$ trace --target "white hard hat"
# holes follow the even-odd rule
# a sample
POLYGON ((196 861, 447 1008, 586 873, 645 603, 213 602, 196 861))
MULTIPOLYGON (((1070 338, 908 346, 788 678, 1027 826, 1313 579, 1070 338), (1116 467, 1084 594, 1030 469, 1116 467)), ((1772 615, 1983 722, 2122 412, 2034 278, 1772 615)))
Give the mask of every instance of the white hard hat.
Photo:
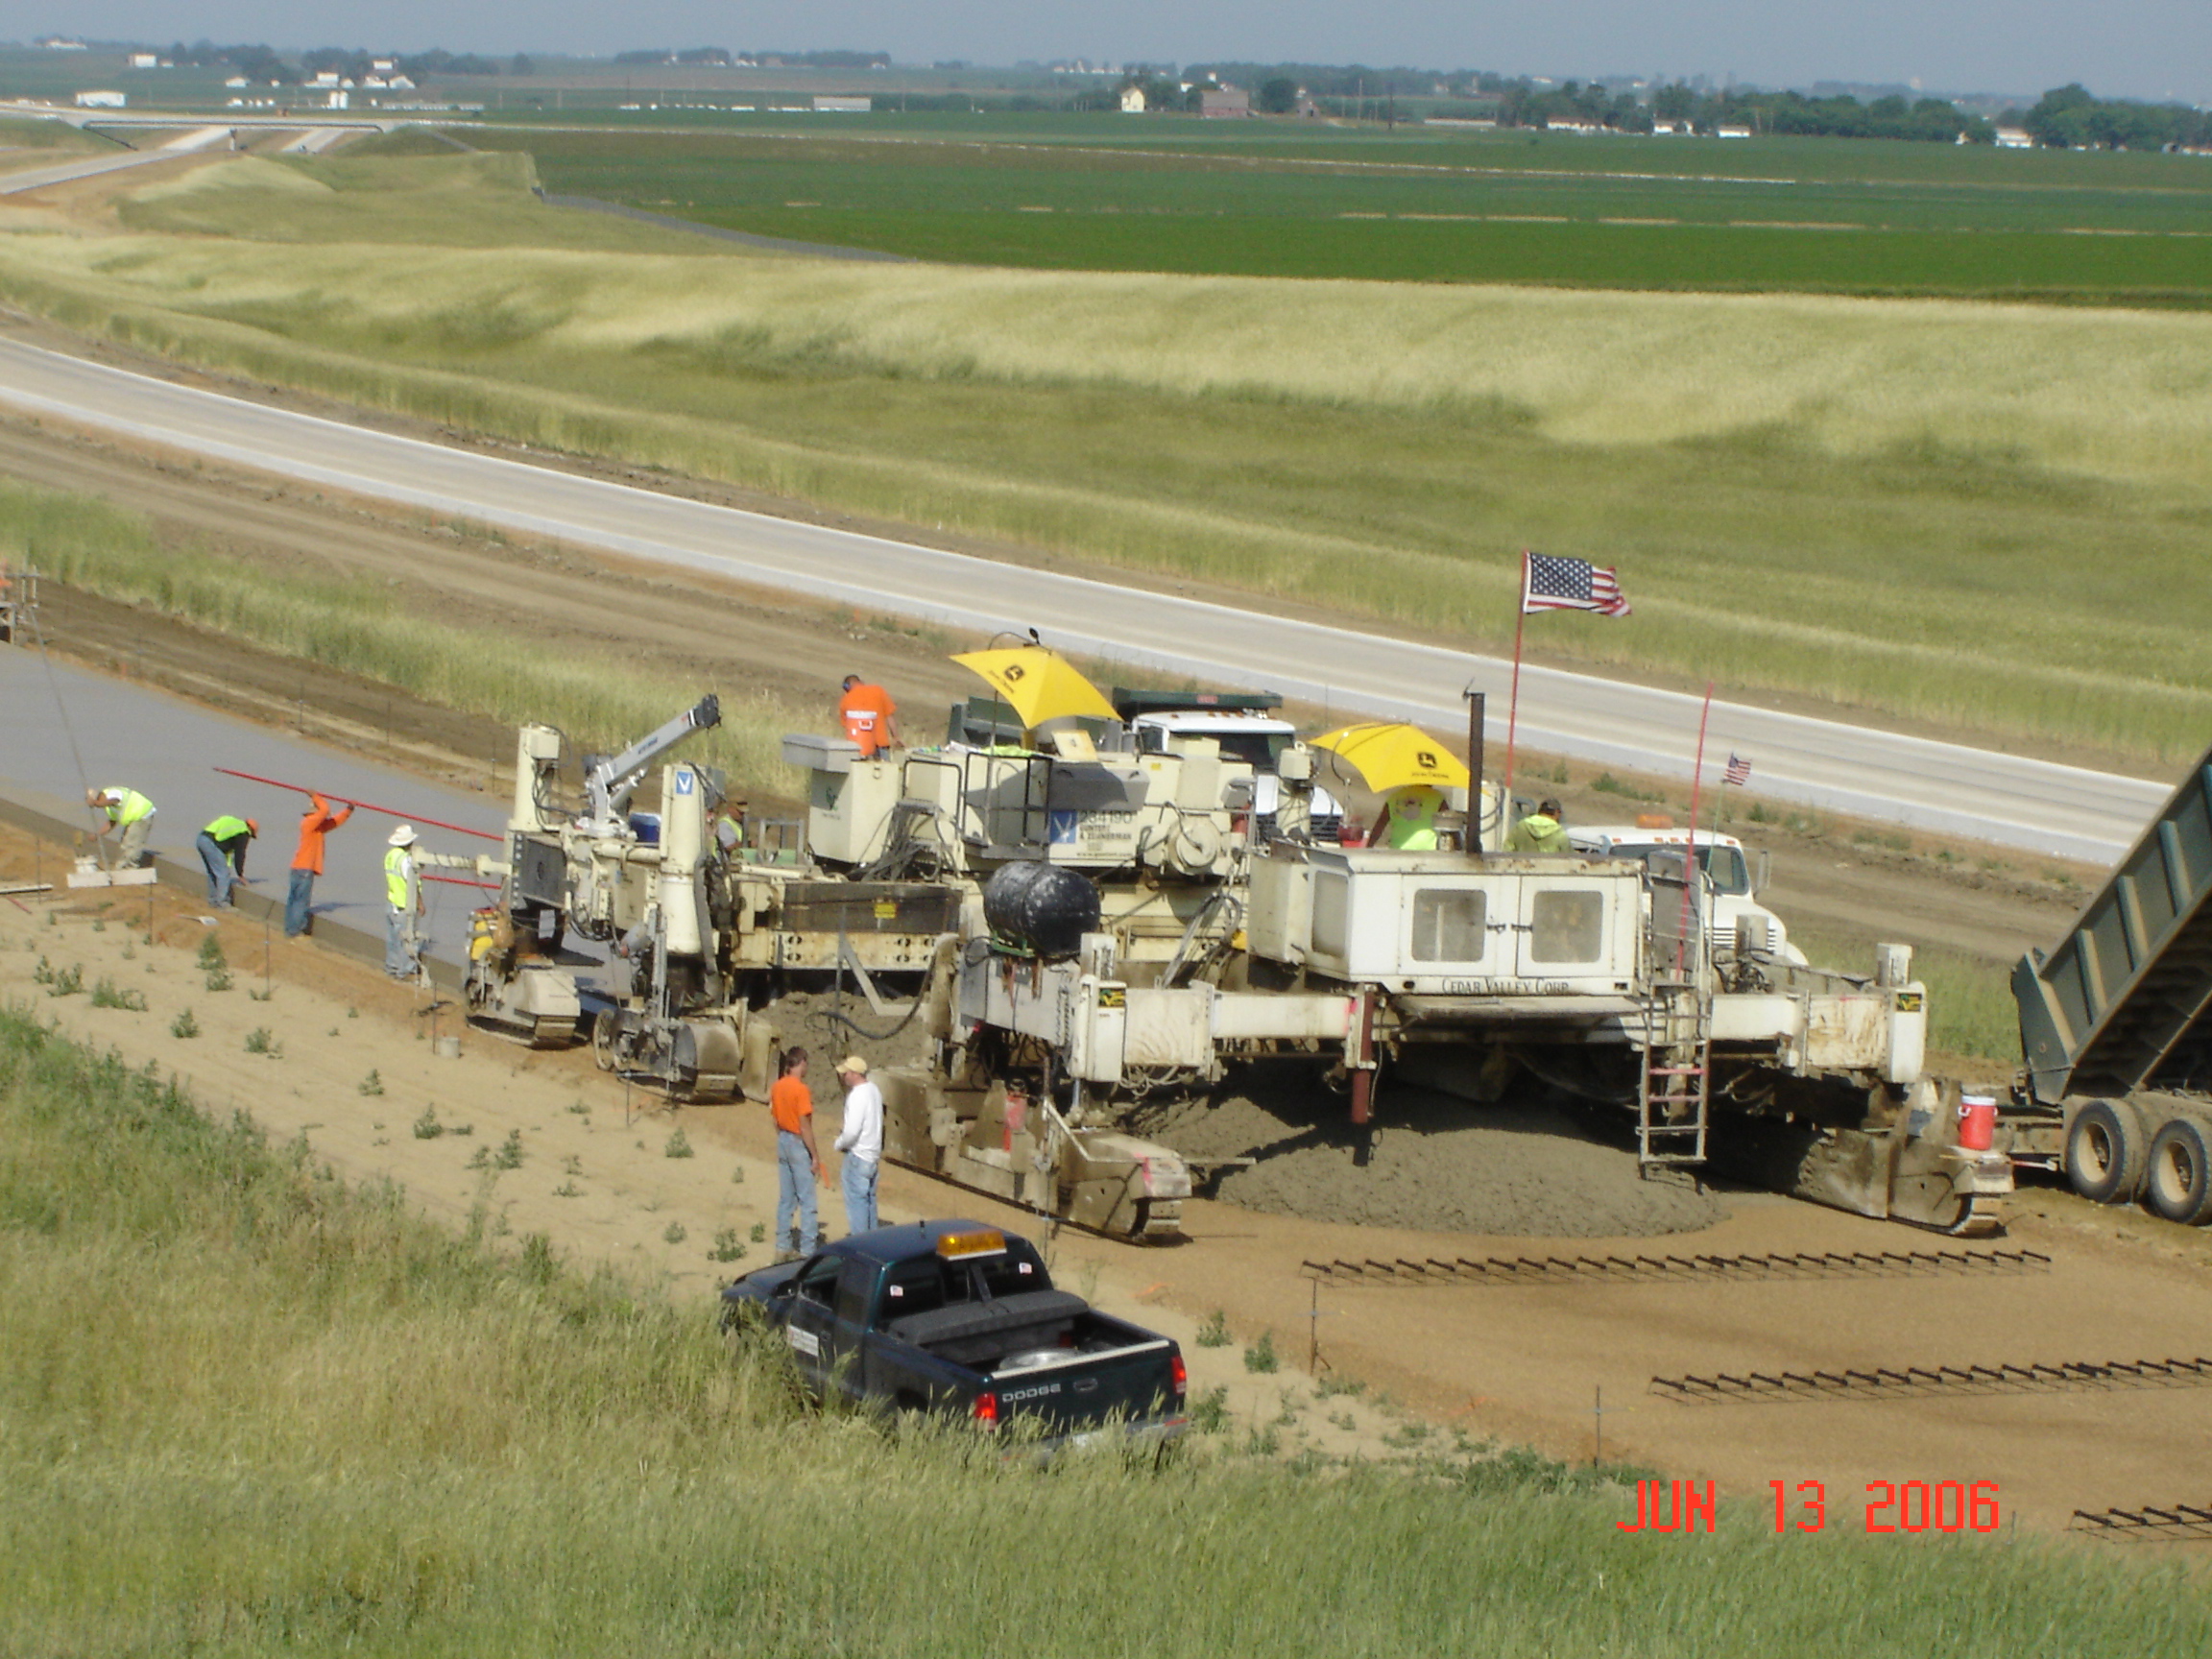
POLYGON ((410 825, 402 824, 393 830, 388 839, 388 845, 395 847, 407 847, 415 844, 418 838, 416 830, 410 825))

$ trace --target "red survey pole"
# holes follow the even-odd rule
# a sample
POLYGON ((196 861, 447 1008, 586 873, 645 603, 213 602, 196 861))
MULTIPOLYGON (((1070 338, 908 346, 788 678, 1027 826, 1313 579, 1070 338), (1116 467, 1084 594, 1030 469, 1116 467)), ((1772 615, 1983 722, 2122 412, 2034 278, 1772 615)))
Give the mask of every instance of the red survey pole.
POLYGON ((1690 805, 1686 877, 1683 895, 1681 924, 1678 931, 1676 968, 1677 976, 1683 972, 1687 936, 1693 921, 1693 899, 1700 875, 1695 856, 1695 834, 1702 771, 1702 760, 1709 718, 1713 683, 1709 680, 1705 687, 1695 763, 1690 805))

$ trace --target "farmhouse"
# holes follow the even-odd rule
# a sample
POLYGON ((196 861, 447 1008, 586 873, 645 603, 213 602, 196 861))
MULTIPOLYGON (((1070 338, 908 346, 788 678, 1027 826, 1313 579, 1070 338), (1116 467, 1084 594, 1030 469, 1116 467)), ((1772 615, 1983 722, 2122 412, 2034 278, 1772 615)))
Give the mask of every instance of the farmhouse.
POLYGON ((1240 89, 1221 88, 1204 90, 1201 95, 1201 117, 1210 119, 1228 118, 1246 118, 1252 116, 1249 92, 1240 89))
POLYGON ((2010 127, 2000 127, 1995 130, 1995 144, 2000 148, 2025 149, 2033 148, 2035 141, 2032 133, 2023 129, 2010 127))
POLYGON ((1121 88, 1119 96, 1119 109, 1125 113, 1142 113, 1147 108, 1145 95, 1142 87, 1133 85, 1121 88))

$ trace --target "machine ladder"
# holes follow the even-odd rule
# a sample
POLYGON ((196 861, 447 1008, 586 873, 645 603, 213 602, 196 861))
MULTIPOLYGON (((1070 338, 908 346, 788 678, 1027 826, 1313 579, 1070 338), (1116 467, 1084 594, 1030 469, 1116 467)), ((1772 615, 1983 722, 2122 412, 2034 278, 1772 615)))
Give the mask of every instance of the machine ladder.
POLYGON ((1656 978, 1645 1009, 1645 1045, 1639 1082, 1638 1152, 1640 1168, 1700 1166, 1707 1157, 1711 1068, 1709 1005, 1688 975, 1656 978))

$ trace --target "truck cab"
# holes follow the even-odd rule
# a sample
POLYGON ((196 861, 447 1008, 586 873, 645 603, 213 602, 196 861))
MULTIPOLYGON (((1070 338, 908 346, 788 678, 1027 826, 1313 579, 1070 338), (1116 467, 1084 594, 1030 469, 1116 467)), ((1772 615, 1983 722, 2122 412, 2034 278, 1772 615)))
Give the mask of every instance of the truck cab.
MULTIPOLYGON (((1217 742, 1222 759, 1249 764, 1254 771, 1253 811, 1257 842, 1272 830, 1282 788, 1278 764, 1283 753, 1298 741, 1294 725, 1275 713, 1282 700, 1272 694, 1240 695, 1209 693, 1134 692, 1117 686, 1112 699, 1128 725, 1139 753, 1166 753, 1178 738, 1203 737, 1217 742)), ((1311 792, 1310 832, 1315 840, 1335 841, 1344 815, 1341 802, 1317 785, 1311 792)))
MULTIPOLYGON (((1717 954, 1733 954, 1740 949, 1787 966, 1805 966, 1808 958, 1790 941, 1783 920, 1756 900, 1767 879, 1768 860, 1767 854, 1749 855, 1739 839, 1725 834, 1698 832, 1695 838, 1696 859, 1708 881, 1710 893, 1709 923, 1717 954)), ((1568 837, 1575 852, 1590 857, 1647 859, 1659 850, 1687 851, 1693 832, 1668 825, 1571 827, 1568 837)))

